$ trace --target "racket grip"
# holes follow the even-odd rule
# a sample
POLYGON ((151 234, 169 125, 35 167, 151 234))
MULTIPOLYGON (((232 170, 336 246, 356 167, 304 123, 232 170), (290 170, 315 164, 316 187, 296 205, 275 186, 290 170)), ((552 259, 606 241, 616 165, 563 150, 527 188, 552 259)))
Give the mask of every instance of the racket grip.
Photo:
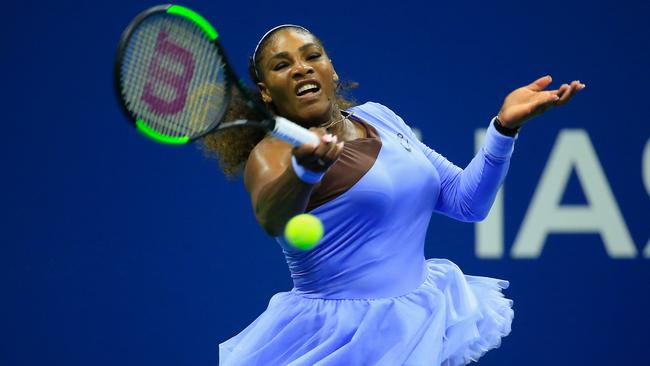
POLYGON ((271 131, 273 135, 295 146, 299 146, 306 143, 309 143, 317 145, 321 142, 317 135, 310 131, 282 117, 278 116, 275 119, 275 128, 271 131))

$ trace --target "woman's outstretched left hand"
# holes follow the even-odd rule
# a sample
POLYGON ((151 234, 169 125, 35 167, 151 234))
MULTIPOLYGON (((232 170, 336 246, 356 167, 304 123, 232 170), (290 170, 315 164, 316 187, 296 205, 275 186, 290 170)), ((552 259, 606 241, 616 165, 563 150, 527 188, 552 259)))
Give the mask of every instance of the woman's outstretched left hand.
POLYGON ((498 118, 502 125, 507 128, 515 129, 521 126, 530 119, 547 111, 548 109, 562 105, 568 102, 574 94, 586 86, 579 81, 574 81, 569 84, 562 84, 559 89, 551 90, 543 90, 550 84, 552 80, 551 76, 544 76, 530 84, 515 90, 507 96, 498 114, 498 118))

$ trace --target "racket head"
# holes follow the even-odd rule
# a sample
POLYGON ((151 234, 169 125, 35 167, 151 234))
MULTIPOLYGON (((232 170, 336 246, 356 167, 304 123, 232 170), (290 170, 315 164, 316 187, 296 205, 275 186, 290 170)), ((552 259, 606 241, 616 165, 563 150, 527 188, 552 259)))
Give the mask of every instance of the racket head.
POLYGON ((233 75, 222 48, 217 41, 218 33, 201 15, 187 8, 176 5, 160 5, 148 9, 136 16, 122 34, 115 60, 115 86, 121 106, 128 117, 142 133, 158 142, 177 145, 193 141, 205 135, 217 127, 225 114, 230 100, 233 75))

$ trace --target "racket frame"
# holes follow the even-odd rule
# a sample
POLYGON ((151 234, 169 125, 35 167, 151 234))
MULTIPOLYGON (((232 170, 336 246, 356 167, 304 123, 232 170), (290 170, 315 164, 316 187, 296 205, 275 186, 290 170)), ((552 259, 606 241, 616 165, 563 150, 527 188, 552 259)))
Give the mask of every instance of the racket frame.
POLYGON ((162 134, 149 127, 146 122, 129 110, 123 97, 121 77, 122 62, 126 52, 127 46, 138 26, 148 18, 160 13, 164 13, 182 17, 192 22, 197 26, 202 29, 219 54, 223 65, 225 86, 224 91, 224 97, 226 105, 231 101, 233 83, 250 106, 254 108, 265 117, 262 121, 256 121, 240 120, 224 124, 223 128, 246 126, 254 126, 268 130, 273 130, 275 122, 266 110, 253 100, 250 94, 238 79, 227 58, 224 49, 218 41, 218 33, 206 19, 190 9, 177 5, 166 4, 155 6, 147 9, 138 14, 129 24, 122 33, 114 62, 114 88, 121 108, 123 112, 140 132, 157 142, 174 145, 183 145, 196 140, 217 129, 222 125, 222 120, 228 108, 223 109, 220 114, 205 131, 192 137, 186 136, 175 137, 162 134))
POLYGON ((199 14, 190 9, 177 5, 165 4, 148 8, 136 16, 122 33, 118 47, 114 67, 114 84, 120 106, 125 114, 139 131, 148 137, 158 142, 173 145, 183 145, 196 140, 218 129, 223 129, 246 126, 252 126, 266 130, 296 146, 308 142, 318 144, 319 138, 311 132, 280 116, 272 116, 265 107, 255 100, 239 78, 229 62, 224 49, 218 40, 218 33, 210 23, 199 14), (162 134, 149 127, 146 122, 139 118, 127 108, 126 103, 122 95, 121 74, 122 61, 125 53, 127 45, 133 35, 135 30, 144 20, 158 13, 166 13, 182 17, 192 22, 197 26, 202 29, 219 54, 223 65, 225 88, 223 97, 227 107, 232 96, 232 86, 236 87, 242 98, 264 118, 258 121, 246 120, 239 120, 222 123, 223 118, 228 109, 224 108, 219 115, 205 131, 192 137, 187 136, 175 137, 162 134))

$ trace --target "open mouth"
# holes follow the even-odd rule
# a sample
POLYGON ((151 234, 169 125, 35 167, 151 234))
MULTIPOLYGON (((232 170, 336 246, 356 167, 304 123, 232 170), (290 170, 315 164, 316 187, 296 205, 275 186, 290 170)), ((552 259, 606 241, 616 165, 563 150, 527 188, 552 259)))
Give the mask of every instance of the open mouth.
POLYGON ((306 82, 299 86, 296 91, 296 95, 298 96, 302 96, 310 94, 316 93, 320 91, 320 87, 317 83, 313 82, 306 82))

